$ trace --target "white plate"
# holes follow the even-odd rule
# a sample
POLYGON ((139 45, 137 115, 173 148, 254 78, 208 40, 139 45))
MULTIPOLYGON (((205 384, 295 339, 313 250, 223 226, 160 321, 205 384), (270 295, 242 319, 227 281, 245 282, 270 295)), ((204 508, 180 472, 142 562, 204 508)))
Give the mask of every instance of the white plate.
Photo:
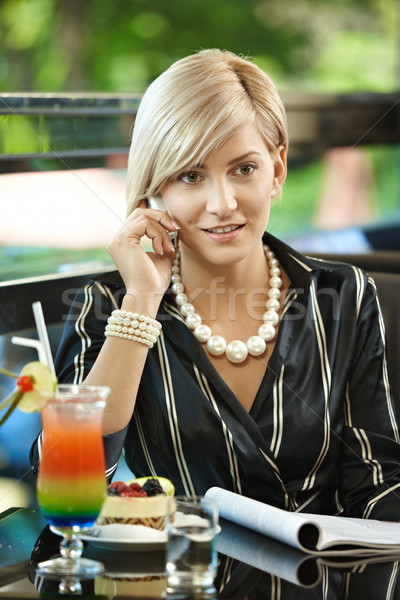
POLYGON ((163 550, 166 546, 166 539, 161 541, 151 540, 146 541, 142 540, 125 540, 118 538, 104 537, 96 537, 88 535, 80 535, 79 538, 88 543, 93 547, 101 549, 117 551, 146 551, 163 550))
MULTIPOLYGON (((95 548, 118 551, 146 551, 163 550, 166 548, 167 538, 167 534, 165 531, 165 539, 158 540, 150 539, 152 540, 137 539, 139 540, 124 539, 105 536, 103 530, 100 535, 96 536, 80 534, 79 538, 88 543, 95 548)), ((217 524, 217 534, 221 531, 221 527, 217 524)), ((107 525, 101 528, 106 529, 107 525)), ((95 529, 99 529, 98 525, 95 529)))

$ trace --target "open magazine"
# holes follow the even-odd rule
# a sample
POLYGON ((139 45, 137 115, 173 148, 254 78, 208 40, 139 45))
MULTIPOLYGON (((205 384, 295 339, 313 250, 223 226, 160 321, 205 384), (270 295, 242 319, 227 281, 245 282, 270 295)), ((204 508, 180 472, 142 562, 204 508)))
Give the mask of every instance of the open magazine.
POLYGON ((268 536, 311 555, 348 556, 357 556, 362 557, 382 555, 391 556, 400 555, 400 523, 391 523, 374 520, 289 512, 214 486, 206 492, 206 496, 215 499, 218 505, 220 516, 228 520, 268 536))

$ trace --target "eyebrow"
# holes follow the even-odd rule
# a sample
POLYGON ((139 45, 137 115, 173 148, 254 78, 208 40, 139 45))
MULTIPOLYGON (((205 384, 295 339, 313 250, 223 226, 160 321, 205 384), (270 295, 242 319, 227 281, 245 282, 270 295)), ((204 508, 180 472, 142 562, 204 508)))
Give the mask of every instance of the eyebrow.
POLYGON ((252 155, 256 155, 260 156, 261 154, 257 151, 250 151, 233 159, 229 161, 228 160, 228 165, 232 165, 240 161, 245 159, 249 156, 252 155))
MULTIPOLYGON (((257 151, 249 151, 249 152, 234 158, 228 161, 227 165, 230 166, 245 159, 249 156, 253 155, 262 156, 260 155, 262 154, 257 151)), ((203 165, 199 163, 193 166, 193 168, 204 168, 204 165, 203 165)))

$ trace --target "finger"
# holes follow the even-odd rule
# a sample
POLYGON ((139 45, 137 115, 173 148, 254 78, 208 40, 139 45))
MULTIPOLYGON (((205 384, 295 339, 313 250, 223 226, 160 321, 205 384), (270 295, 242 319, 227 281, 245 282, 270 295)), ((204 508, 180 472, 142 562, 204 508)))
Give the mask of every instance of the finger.
POLYGON ((131 218, 133 219, 140 215, 144 214, 149 217, 160 223, 163 227, 172 232, 176 231, 180 229, 179 225, 176 223, 168 212, 160 210, 153 208, 149 208, 143 199, 139 204, 137 208, 129 215, 128 220, 131 218))
POLYGON ((175 253, 175 248, 168 234, 168 231, 161 225, 151 220, 146 228, 146 235, 152 242, 153 248, 156 254, 163 256, 165 252, 166 253, 175 253))
POLYGON ((143 213, 142 215, 138 216, 128 224, 128 236, 136 245, 144 235, 151 240, 154 252, 162 257, 166 251, 166 253, 174 253, 174 246, 169 237, 167 229, 155 219, 149 219, 147 214, 143 213))

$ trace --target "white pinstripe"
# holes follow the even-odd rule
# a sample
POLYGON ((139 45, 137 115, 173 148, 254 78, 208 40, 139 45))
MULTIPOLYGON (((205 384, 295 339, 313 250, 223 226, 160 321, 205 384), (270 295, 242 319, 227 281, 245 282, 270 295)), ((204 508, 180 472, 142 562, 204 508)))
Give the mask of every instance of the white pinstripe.
MULTIPOLYGON (((390 387, 387 362, 386 357, 386 351, 385 328, 382 312, 378 297, 376 295, 376 301, 379 318, 379 326, 384 349, 383 356, 383 362, 382 366, 383 372, 383 380, 385 388, 386 402, 390 420, 395 440, 400 444, 400 435, 390 391, 390 387)), ((368 282, 374 287, 376 292, 376 286, 374 281, 372 278, 368 278, 368 282)))
POLYGON ((75 324, 75 329, 81 341, 81 352, 74 357, 75 373, 74 382, 75 384, 83 382, 84 372, 84 359, 86 350, 91 346, 91 339, 85 330, 85 319, 93 303, 93 297, 92 292, 93 288, 93 284, 87 284, 83 290, 85 299, 81 312, 75 324))
POLYGON ((400 488, 400 483, 398 483, 393 486, 389 488, 388 488, 383 492, 374 498, 370 500, 367 504, 362 517, 366 519, 369 518, 372 511, 376 503, 382 498, 396 489, 400 488))
POLYGON ((321 449, 318 458, 304 482, 302 490, 304 491, 312 488, 314 484, 317 472, 321 466, 329 448, 330 440, 330 427, 329 400, 331 381, 331 376, 330 367, 327 354, 325 331, 317 300, 315 288, 315 282, 313 279, 310 288, 310 295, 315 326, 315 330, 320 356, 321 373, 324 393, 324 437, 321 449))
POLYGON ((135 410, 133 414, 136 423, 137 429, 139 436, 139 438, 148 468, 151 475, 155 477, 157 476, 157 472, 153 464, 147 445, 145 437, 137 410, 135 410))
POLYGON ((259 446, 259 450, 263 457, 268 463, 272 468, 276 477, 278 480, 284 493, 285 501, 285 510, 289 509, 289 504, 290 498, 284 483, 281 477, 280 472, 278 467, 268 456, 259 446))
POLYGON ((219 408, 212 393, 207 380, 204 375, 198 370, 197 366, 193 363, 193 366, 196 377, 200 387, 205 395, 211 403, 215 411, 219 416, 225 441, 229 464, 230 472, 232 479, 233 487, 233 491, 240 494, 242 494, 240 477, 237 458, 234 448, 233 439, 232 435, 222 418, 219 408))
POLYGON ((364 462, 372 467, 373 475, 373 482, 376 487, 384 483, 384 479, 382 469, 380 464, 377 460, 372 458, 372 453, 370 444, 367 436, 364 429, 358 428, 352 428, 360 444, 362 455, 364 462))
POLYGON ((392 571, 388 585, 387 590, 386 596, 386 600, 391 600, 394 587, 396 583, 397 579, 397 575, 398 571, 399 563, 397 560, 393 565, 392 571))
POLYGON ((186 495, 195 495, 195 489, 192 482, 183 451, 180 435, 175 403, 174 392, 171 377, 171 373, 165 345, 164 335, 162 330, 159 339, 159 343, 157 345, 164 387, 164 393, 171 435, 176 459, 179 470, 186 495))
POLYGON ((274 381, 273 390, 273 433, 270 446, 270 449, 276 459, 281 445, 283 430, 283 386, 284 366, 283 364, 278 379, 274 381))

